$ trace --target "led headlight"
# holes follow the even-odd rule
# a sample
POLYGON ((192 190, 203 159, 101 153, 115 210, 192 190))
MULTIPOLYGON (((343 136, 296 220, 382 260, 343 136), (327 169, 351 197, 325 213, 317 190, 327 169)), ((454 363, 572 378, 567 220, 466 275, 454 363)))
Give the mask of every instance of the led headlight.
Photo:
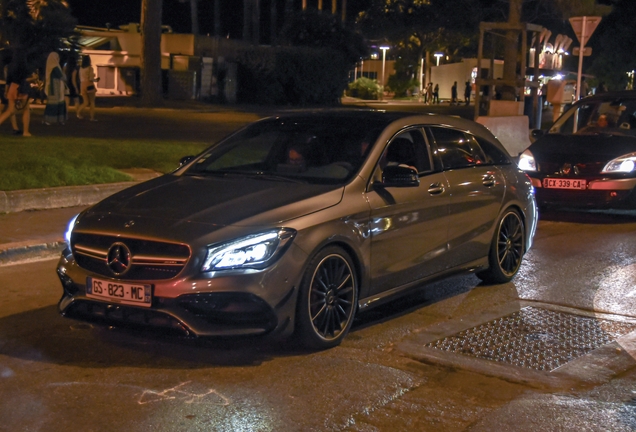
POLYGON ((74 227, 79 214, 77 214, 70 220, 67 226, 66 230, 64 234, 64 240, 70 249, 71 235, 74 227))
POLYGON ((209 246, 207 256, 201 270, 205 272, 232 269, 247 268, 262 269, 272 264, 284 251, 295 235, 296 231, 290 229, 283 228, 253 235, 237 239, 226 243, 213 245, 209 246))
POLYGON ((537 171, 536 164, 535 160, 532 154, 529 150, 525 150, 519 157, 518 166, 521 170, 526 171, 537 171))
POLYGON ((629 153, 631 154, 624 155, 609 162, 603 169, 600 173, 632 173, 636 171, 636 153, 629 153))

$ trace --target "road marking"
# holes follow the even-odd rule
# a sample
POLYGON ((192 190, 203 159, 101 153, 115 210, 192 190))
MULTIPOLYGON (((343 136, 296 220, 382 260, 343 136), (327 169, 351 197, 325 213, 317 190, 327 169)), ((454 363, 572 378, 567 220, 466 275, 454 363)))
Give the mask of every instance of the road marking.
POLYGON ((191 381, 186 381, 174 387, 162 391, 144 390, 137 403, 141 405, 171 400, 182 401, 187 404, 196 403, 211 403, 222 406, 228 406, 231 401, 214 389, 208 389, 206 392, 202 393, 184 390, 184 387, 191 383, 191 381), (218 402, 209 402, 203 398, 210 399, 211 395, 217 396, 218 402))

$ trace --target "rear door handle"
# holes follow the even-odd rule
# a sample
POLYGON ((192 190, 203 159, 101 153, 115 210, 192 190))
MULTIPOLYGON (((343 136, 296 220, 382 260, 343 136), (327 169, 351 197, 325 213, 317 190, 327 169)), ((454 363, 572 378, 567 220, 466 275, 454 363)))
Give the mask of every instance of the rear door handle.
POLYGON ((489 187, 495 186, 496 184, 496 180, 495 176, 491 173, 489 172, 483 176, 482 182, 484 186, 489 187))

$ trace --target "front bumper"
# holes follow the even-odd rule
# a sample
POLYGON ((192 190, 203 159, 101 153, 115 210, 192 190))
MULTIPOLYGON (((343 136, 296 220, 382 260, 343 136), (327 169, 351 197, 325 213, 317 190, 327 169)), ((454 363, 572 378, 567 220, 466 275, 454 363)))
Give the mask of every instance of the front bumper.
POLYGON ((67 250, 59 260, 57 270, 63 289, 63 294, 58 305, 59 312, 65 317, 108 326, 159 330, 158 332, 185 336, 214 337, 260 336, 268 334, 287 336, 293 332, 298 286, 305 257, 297 248, 291 247, 276 264, 264 270, 237 271, 220 275, 203 274, 166 280, 142 281, 153 286, 152 302, 150 308, 94 299, 86 296, 86 282, 88 277, 107 279, 102 275, 94 274, 78 266, 67 250))
POLYGON ((543 178, 531 177, 532 183, 535 189, 536 200, 542 205, 567 206, 585 208, 621 208, 636 209, 636 178, 617 179, 605 178, 586 179, 587 186, 585 190, 557 189, 549 189, 543 187, 543 178))

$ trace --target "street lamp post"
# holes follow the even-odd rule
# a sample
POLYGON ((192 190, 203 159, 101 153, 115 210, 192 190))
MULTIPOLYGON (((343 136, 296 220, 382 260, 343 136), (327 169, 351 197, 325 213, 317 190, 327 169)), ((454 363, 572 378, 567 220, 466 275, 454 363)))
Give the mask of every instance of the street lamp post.
POLYGON ((383 52, 382 69, 382 87, 381 96, 382 100, 384 96, 385 76, 385 69, 386 55, 386 51, 390 48, 387 46, 380 46, 380 48, 383 52))
POLYGON ((436 66, 439 66, 440 58, 444 56, 444 54, 442 53, 435 53, 434 55, 436 58, 436 66))

